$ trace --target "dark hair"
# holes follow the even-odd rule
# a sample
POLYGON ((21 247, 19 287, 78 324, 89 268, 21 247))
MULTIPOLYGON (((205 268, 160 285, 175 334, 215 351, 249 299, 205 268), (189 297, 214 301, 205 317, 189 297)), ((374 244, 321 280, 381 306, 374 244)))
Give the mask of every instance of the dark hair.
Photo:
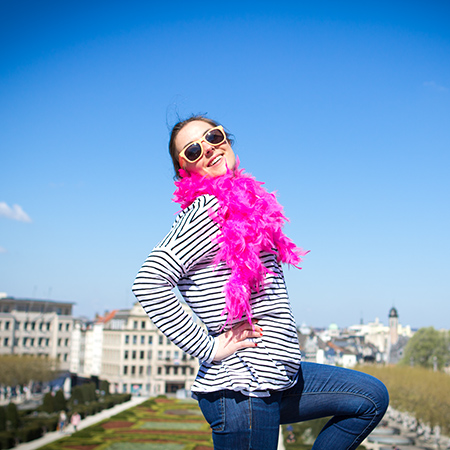
MULTIPOLYGON (((179 161, 178 152, 175 146, 175 140, 179 132, 188 124, 194 121, 201 121, 205 122, 209 124, 213 127, 219 126, 220 124, 214 120, 206 117, 203 115, 192 115, 192 116, 175 124, 172 129, 170 134, 169 147, 169 151, 172 161, 175 173, 175 179, 181 178, 179 173, 180 167, 179 161)), ((231 145, 233 144, 233 140, 232 136, 225 130, 226 135, 229 143, 231 145)))

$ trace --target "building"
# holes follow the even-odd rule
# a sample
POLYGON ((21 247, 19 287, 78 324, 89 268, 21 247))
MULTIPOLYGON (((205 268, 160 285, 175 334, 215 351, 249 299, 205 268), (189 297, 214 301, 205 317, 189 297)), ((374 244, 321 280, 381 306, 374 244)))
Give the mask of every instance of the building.
POLYGON ((0 298, 0 354, 25 355, 32 355, 50 358, 59 362, 59 369, 68 371, 70 358, 71 338, 73 323, 72 311, 73 303, 57 301, 15 298, 3 295, 0 298))
POLYGON ((184 353, 161 333, 153 324, 138 302, 130 309, 112 311, 90 323, 78 321, 75 325, 71 365, 71 371, 85 377, 97 376, 110 382, 111 391, 146 395, 154 395, 175 393, 180 390, 189 391, 195 379, 198 368, 198 363, 197 359, 184 353))
POLYGON ((390 343, 391 346, 396 344, 398 341, 398 313, 395 307, 392 307, 389 313, 389 327, 390 331, 389 335, 390 343))

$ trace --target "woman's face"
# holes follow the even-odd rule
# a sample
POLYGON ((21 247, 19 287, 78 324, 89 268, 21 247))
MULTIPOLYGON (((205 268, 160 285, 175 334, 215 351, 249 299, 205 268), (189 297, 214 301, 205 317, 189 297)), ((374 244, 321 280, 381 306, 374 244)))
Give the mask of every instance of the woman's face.
MULTIPOLYGON (((203 150, 203 156, 197 161, 192 163, 181 157, 181 167, 190 173, 196 173, 203 176, 216 177, 225 174, 228 168, 233 170, 236 162, 234 153, 230 145, 226 139, 222 144, 214 146, 203 139, 201 143, 203 150)), ((208 123, 200 120, 195 120, 184 126, 178 133, 175 139, 175 146, 179 154, 185 146, 197 140, 201 139, 207 131, 214 127, 208 123)))

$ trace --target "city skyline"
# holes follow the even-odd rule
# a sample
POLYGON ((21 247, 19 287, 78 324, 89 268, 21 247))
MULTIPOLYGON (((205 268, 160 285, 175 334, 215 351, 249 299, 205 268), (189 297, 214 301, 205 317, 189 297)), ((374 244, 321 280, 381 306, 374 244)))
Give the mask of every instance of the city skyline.
POLYGON ((297 245, 311 251, 302 262, 303 269, 284 268, 296 323, 325 327, 334 322, 343 327, 385 317, 393 305, 399 310, 401 321, 414 327, 449 328, 450 306, 450 178, 447 171, 450 166, 450 6, 443 2, 380 2, 364 5, 358 2, 309 4, 231 3, 221 7, 173 2, 169 5, 142 2, 36 2, 20 1, 0 3, 0 144, 2 175, 0 183, 0 291, 17 298, 43 298, 74 302, 74 314, 91 317, 106 310, 130 308, 134 301, 130 286, 147 255, 169 230, 179 206, 170 202, 174 190, 173 173, 167 149, 168 129, 178 118, 201 112, 220 121, 235 137, 234 148, 244 168, 276 193, 290 221, 285 230, 297 245))

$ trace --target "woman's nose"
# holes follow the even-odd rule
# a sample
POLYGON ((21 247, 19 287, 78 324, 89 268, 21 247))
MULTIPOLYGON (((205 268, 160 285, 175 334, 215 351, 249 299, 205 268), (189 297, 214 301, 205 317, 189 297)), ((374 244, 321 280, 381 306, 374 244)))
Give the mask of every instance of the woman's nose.
POLYGON ((207 156, 213 152, 214 151, 214 147, 210 144, 206 142, 203 142, 202 144, 203 146, 205 155, 207 156))

